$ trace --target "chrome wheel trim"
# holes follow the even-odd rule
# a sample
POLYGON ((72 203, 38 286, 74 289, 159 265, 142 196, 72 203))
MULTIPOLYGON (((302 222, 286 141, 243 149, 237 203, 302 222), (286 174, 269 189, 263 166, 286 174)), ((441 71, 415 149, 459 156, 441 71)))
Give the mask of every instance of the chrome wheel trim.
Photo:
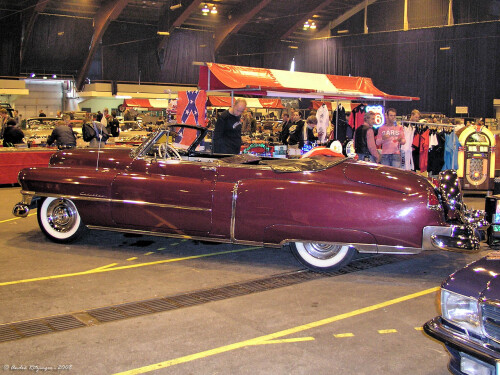
POLYGON ((67 239, 74 235, 79 229, 81 221, 80 216, 73 202, 63 198, 52 198, 50 197, 45 199, 40 208, 40 213, 41 223, 48 234, 53 237, 59 239, 67 239))
POLYGON ((337 245, 320 243, 300 242, 296 242, 295 246, 299 255, 303 260, 312 265, 319 268, 324 268, 333 266, 343 261, 349 254, 349 245, 337 245))

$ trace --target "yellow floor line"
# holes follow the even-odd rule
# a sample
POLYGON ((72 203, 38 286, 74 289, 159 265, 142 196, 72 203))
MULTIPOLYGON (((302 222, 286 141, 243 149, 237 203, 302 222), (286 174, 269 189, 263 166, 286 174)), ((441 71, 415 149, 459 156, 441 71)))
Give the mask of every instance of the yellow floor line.
POLYGON ((111 264, 110 264, 103 266, 92 269, 88 271, 85 272, 91 273, 98 270, 101 270, 111 267, 115 266, 119 263, 113 263, 111 264))
POLYGON ((337 315, 332 317, 302 325, 281 331, 247 340, 193 354, 162 362, 114 374, 117 375, 132 375, 141 374, 196 360, 242 348, 247 346, 259 344, 266 341, 272 340, 311 329, 319 327, 380 309, 439 291, 441 287, 436 287, 428 289, 377 304, 359 309, 346 313, 337 315))
POLYGON ((130 261, 138 259, 137 257, 130 257, 132 258, 128 258, 127 261, 130 261))
POLYGON ((334 337, 337 338, 341 338, 354 337, 354 334, 352 333, 344 333, 340 334, 334 334, 334 337))
POLYGON ((185 257, 144 263, 134 264, 130 265, 104 269, 100 268, 94 270, 49 276, 11 281, 3 282, 0 283, 0 287, 5 286, 26 283, 70 277, 92 274, 93 273, 100 273, 120 270, 136 268, 149 266, 182 261, 227 254, 249 251, 259 249, 263 247, 251 247, 237 250, 224 251, 215 253, 210 253, 185 257))
POLYGON ((397 333, 397 330, 395 329, 386 329, 384 330, 378 330, 378 333, 381 334, 397 333))
MULTIPOLYGON (((2 220, 1 219, 0 224, 3 223, 12 221, 22 219, 24 218, 18 217, 14 217, 14 218, 2 220)), ((30 217, 36 215, 36 213, 31 213, 33 214, 30 214, 26 217, 30 217)))
POLYGON ((289 343, 302 342, 309 341, 313 341, 316 339, 313 337, 302 337, 298 338, 294 338, 277 340, 269 340, 254 344, 255 345, 259 345, 276 344, 289 343))

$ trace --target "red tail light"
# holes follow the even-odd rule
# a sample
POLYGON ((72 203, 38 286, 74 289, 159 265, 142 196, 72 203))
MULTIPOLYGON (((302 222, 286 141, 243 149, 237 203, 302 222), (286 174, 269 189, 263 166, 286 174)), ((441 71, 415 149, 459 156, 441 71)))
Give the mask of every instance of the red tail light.
POLYGON ((429 191, 428 194, 428 202, 427 206, 430 208, 440 208, 440 202, 437 196, 433 191, 429 191))

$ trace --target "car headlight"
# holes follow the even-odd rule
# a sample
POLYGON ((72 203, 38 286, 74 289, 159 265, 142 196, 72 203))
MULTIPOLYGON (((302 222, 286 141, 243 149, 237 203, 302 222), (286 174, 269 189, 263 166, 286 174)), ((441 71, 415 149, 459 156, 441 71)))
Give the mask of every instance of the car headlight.
POLYGON ((449 291, 445 289, 441 289, 441 302, 442 316, 443 318, 460 327, 470 333, 481 334, 480 320, 478 308, 478 300, 455 293, 449 291))

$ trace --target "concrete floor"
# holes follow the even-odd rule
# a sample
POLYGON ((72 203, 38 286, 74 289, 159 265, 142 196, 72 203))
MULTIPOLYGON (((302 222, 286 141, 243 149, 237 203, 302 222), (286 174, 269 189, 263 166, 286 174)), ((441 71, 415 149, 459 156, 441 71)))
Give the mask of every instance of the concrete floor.
MULTIPOLYGON (((0 343, 0 363, 3 369, 23 373, 39 371, 80 374, 150 373, 171 374, 447 374, 448 356, 443 346, 429 338, 420 329, 421 325, 438 314, 436 289, 448 274, 489 252, 485 245, 484 251, 471 255, 431 251, 394 263, 344 275, 303 282, 296 285, 159 313, 0 343)), ((23 219, 12 218, 11 209, 20 198, 18 187, 2 187, 0 194, 0 324, 75 312, 89 309, 206 289, 301 269, 300 265, 287 250, 201 244, 196 242, 145 236, 133 237, 117 233, 94 231, 70 246, 52 243, 46 239, 38 227, 36 215, 23 219)), ((474 208, 484 208, 484 197, 466 198, 474 208)))

